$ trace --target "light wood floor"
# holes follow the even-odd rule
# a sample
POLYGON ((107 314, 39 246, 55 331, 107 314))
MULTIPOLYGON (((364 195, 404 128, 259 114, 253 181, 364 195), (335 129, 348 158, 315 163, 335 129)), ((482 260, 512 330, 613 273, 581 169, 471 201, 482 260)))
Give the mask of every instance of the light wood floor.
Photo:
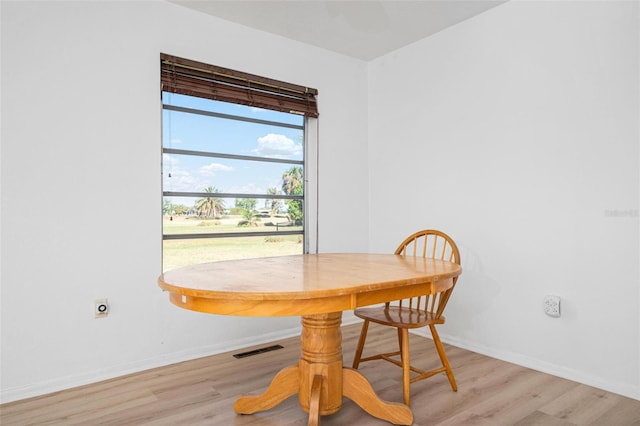
MULTIPOLYGON (((233 410, 233 402, 240 394, 261 392, 266 388, 277 371, 296 362, 299 352, 298 337, 276 342, 285 348, 241 359, 234 358, 231 352, 151 370, 111 380, 0 406, 0 425, 233 425, 259 425, 263 426, 306 425, 307 419, 294 396, 271 410, 253 415, 236 415, 233 410)), ((640 425, 640 401, 534 371, 454 347, 445 345, 458 383, 459 392, 453 392, 444 374, 412 384, 412 407, 415 425, 518 425, 570 426, 575 425, 614 426, 640 425)), ((400 369, 382 360, 363 364, 360 369, 383 399, 402 402, 402 391, 400 369)), ((322 418, 322 426, 372 426, 389 424, 371 417, 346 398, 342 409, 336 414, 322 418)), ((412 359, 422 366, 437 365, 437 356, 431 340, 411 335, 412 359)), ((367 348, 385 347, 392 348, 396 341, 396 333, 390 329, 372 325, 367 348)), ((344 364, 350 367, 360 325, 343 326, 344 364)))

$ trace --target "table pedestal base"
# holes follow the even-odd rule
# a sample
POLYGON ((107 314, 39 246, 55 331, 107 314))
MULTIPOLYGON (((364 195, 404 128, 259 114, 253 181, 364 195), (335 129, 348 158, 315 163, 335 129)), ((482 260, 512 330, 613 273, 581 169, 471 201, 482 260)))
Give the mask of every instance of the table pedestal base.
POLYGON ((300 404, 304 411, 309 413, 309 426, 318 425, 320 416, 336 413, 341 408, 343 396, 349 398, 371 415, 398 425, 411 425, 414 418, 409 407, 404 404, 384 401, 377 396, 367 379, 357 371, 342 366, 341 329, 341 312, 312 315, 302 317, 301 356, 298 365, 288 367, 280 371, 263 394, 255 396, 241 396, 234 405, 235 412, 241 414, 251 414, 273 408, 289 397, 297 393, 300 404))

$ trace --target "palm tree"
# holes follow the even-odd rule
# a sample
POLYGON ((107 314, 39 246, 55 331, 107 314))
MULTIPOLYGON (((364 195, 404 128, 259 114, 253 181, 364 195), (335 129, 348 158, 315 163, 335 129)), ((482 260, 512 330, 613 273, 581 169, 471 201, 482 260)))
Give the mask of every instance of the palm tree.
MULTIPOLYGON (((203 215, 207 217, 215 217, 221 215, 225 207, 224 200, 219 198, 211 197, 207 196, 207 197, 199 199, 195 202, 195 207, 199 215, 203 215)), ((210 186, 204 189, 204 193, 212 193, 210 194, 221 192, 214 187, 210 186)))
POLYGON ((302 167, 298 166, 293 166, 284 173, 282 178, 283 180, 282 189, 285 194, 290 195, 302 195, 303 191, 303 178, 302 167))
MULTIPOLYGON (((282 188, 283 192, 287 195, 303 195, 303 174, 302 167, 298 166, 294 166, 284 172, 282 179, 283 179, 282 188)), ((301 223, 303 216, 303 211, 302 200, 287 200, 286 203, 288 207, 288 213, 291 220, 297 224, 301 223)))
MULTIPOLYGON (((282 205, 282 200, 278 199, 265 199, 265 208, 269 208, 272 216, 278 213, 282 205)), ((269 195, 279 195, 282 193, 276 187, 268 188, 267 193, 269 195)))
POLYGON ((258 222, 256 207, 257 203, 257 199, 236 199, 235 206, 240 209, 241 209, 241 213, 245 220, 242 224, 249 225, 253 225, 257 226, 257 220, 258 222))

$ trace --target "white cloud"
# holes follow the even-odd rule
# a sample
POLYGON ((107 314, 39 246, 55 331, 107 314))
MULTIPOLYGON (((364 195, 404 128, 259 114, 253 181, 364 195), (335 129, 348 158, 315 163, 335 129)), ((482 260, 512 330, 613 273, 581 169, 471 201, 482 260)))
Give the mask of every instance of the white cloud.
POLYGON ((188 172, 178 167, 175 167, 165 174, 163 186, 163 191, 175 191, 179 192, 184 191, 192 191, 196 188, 200 188, 206 186, 206 184, 202 182, 188 172))
POLYGON ((228 192, 234 193, 245 194, 261 194, 266 192, 266 190, 259 186, 251 182, 246 184, 240 185, 234 185, 230 187, 228 192))
POLYGON ((167 167, 171 167, 176 165, 180 162, 179 161, 176 157, 170 154, 163 153, 163 164, 165 168, 167 167))
POLYGON ((289 138, 283 135, 270 133, 265 136, 258 138, 258 148, 253 151, 260 156, 276 158, 290 158, 296 156, 300 156, 302 152, 302 148, 301 144, 297 144, 289 138))
POLYGON ((218 172, 225 172, 234 171, 233 167, 218 163, 210 163, 210 164, 200 167, 198 171, 200 175, 207 176, 214 176, 218 172))

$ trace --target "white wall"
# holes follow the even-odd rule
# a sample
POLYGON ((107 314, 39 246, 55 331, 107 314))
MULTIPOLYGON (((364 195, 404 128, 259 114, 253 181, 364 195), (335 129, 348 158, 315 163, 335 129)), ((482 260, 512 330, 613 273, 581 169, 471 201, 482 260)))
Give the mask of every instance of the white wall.
POLYGON ((163 52, 319 88, 320 111, 320 251, 391 251, 407 233, 428 225, 449 231, 461 244, 465 269, 443 333, 453 343, 639 398, 640 321, 638 217, 613 217, 606 212, 638 210, 638 3, 615 4, 573 2, 509 3, 369 64, 239 26, 160 1, 120 2, 0 2, 1 17, 1 296, 0 401, 4 402, 151 367, 268 340, 297 332, 298 318, 258 319, 212 316, 181 310, 171 305, 155 283, 160 270, 160 125, 158 53, 163 52), (563 296, 563 318, 551 319, 541 313, 541 297, 549 292, 563 296), (92 300, 108 296, 112 310, 108 319, 93 320, 92 300), (340 206, 362 206, 357 215, 346 213, 340 206))
POLYGON ((639 2, 511 2, 369 63, 369 162, 371 206, 394 206, 394 209, 370 209, 370 248, 375 251, 391 251, 405 235, 424 227, 436 227, 450 233, 461 246, 464 271, 452 300, 442 335, 447 342, 640 399, 639 190, 639 2), (542 314, 542 298, 546 293, 562 296, 562 318, 554 319, 542 314))
POLYGON ((367 205, 366 141, 366 111, 361 108, 366 97, 366 63, 223 21, 161 1, 93 2, 1 2, 2 101, 1 158, 2 207, 1 294, 1 402, 18 399, 172 362, 263 342, 299 332, 299 318, 235 318, 201 314, 176 308, 155 284, 161 269, 161 216, 159 52, 166 53, 318 88, 320 108, 320 204, 319 237, 321 251, 364 251, 367 247, 368 220, 366 207, 354 220, 345 220, 341 205, 367 205), (112 309, 108 319, 93 319, 93 299, 107 297, 112 309), (365 192, 345 192, 344 179, 365 192))

